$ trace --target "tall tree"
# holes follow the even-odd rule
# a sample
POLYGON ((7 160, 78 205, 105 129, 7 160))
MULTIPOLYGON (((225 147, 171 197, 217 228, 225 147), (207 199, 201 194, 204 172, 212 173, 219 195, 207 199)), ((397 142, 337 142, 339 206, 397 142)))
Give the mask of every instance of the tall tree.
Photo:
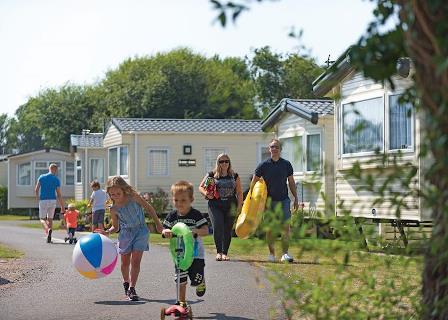
POLYGON ((264 48, 255 49, 253 58, 251 62, 251 73, 255 83, 257 105, 264 114, 279 102, 282 98, 314 98, 312 87, 312 82, 317 76, 323 72, 323 69, 318 66, 313 59, 294 54, 284 55, 272 52, 271 47, 262 47, 264 48))

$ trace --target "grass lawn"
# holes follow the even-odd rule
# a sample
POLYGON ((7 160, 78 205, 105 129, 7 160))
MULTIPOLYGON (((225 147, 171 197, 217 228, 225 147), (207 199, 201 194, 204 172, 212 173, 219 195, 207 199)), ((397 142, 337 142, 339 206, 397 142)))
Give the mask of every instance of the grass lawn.
POLYGON ((0 244, 0 259, 18 258, 22 256, 24 254, 19 251, 0 244))
MULTIPOLYGON (((351 310, 358 308, 361 312, 358 318, 362 318, 371 312, 375 318, 379 318, 383 315, 397 317, 415 314, 414 302, 420 300, 420 289, 423 260, 422 256, 389 255, 382 253, 371 253, 360 248, 358 243, 335 240, 313 239, 291 240, 289 253, 295 258, 295 262, 291 264, 267 262, 268 250, 265 242, 256 238, 244 240, 233 238, 229 252, 230 260, 238 260, 247 261, 266 270, 273 286, 280 288, 280 293, 288 302, 293 313, 300 319, 305 306, 310 308, 307 315, 314 313, 309 311, 313 307, 331 310, 337 310, 345 308, 351 310)), ((150 243, 168 246, 169 240, 163 238, 158 234, 151 234, 150 243)), ((216 253, 212 235, 203 238, 206 250, 211 253, 216 253)), ((281 252, 279 240, 276 244, 277 260, 281 252)), ((338 313, 334 311, 329 319, 338 319, 338 313)), ((325 316, 320 318, 329 318, 325 316)))
POLYGON ((17 215, 0 215, 0 221, 14 221, 29 220, 29 216, 17 215))

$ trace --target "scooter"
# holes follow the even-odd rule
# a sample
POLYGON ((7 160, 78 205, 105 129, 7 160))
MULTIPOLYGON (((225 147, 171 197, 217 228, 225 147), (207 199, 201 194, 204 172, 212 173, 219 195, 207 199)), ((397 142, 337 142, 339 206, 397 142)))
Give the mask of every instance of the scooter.
POLYGON ((179 266, 180 260, 184 251, 182 244, 182 237, 177 237, 174 233, 172 237, 176 237, 177 241, 176 252, 176 258, 177 262, 175 265, 175 270, 177 279, 176 282, 176 295, 177 293, 176 299, 177 303, 167 308, 161 308, 161 320, 164 320, 166 316, 176 316, 175 320, 189 319, 193 319, 193 315, 192 311, 191 306, 181 306, 179 301, 180 287, 180 270, 179 266))

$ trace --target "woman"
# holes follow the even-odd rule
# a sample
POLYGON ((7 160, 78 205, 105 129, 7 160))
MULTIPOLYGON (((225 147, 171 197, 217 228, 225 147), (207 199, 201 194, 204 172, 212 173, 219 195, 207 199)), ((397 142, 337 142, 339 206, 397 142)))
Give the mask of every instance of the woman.
POLYGON ((220 154, 217 158, 214 170, 206 175, 200 183, 199 190, 208 200, 208 209, 213 227, 213 232, 215 244, 217 252, 216 261, 229 261, 228 252, 232 236, 233 218, 232 211, 236 209, 237 214, 241 211, 243 200, 240 178, 232 169, 230 158, 227 154, 220 154))

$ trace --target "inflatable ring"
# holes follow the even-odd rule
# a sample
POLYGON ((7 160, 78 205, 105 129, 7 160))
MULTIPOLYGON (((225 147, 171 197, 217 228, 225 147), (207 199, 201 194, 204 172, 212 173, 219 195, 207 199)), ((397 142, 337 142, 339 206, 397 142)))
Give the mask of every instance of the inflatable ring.
MULTIPOLYGON (((178 266, 181 270, 186 271, 191 265, 193 261, 194 247, 194 241, 192 233, 187 225, 181 222, 177 222, 172 228, 171 231, 178 237, 182 237, 183 242, 184 246, 184 250, 183 254, 180 258, 179 264, 178 266)), ((178 261, 177 260, 177 255, 176 251, 177 245, 177 240, 174 236, 170 241, 170 252, 174 262, 177 266, 178 261)))

